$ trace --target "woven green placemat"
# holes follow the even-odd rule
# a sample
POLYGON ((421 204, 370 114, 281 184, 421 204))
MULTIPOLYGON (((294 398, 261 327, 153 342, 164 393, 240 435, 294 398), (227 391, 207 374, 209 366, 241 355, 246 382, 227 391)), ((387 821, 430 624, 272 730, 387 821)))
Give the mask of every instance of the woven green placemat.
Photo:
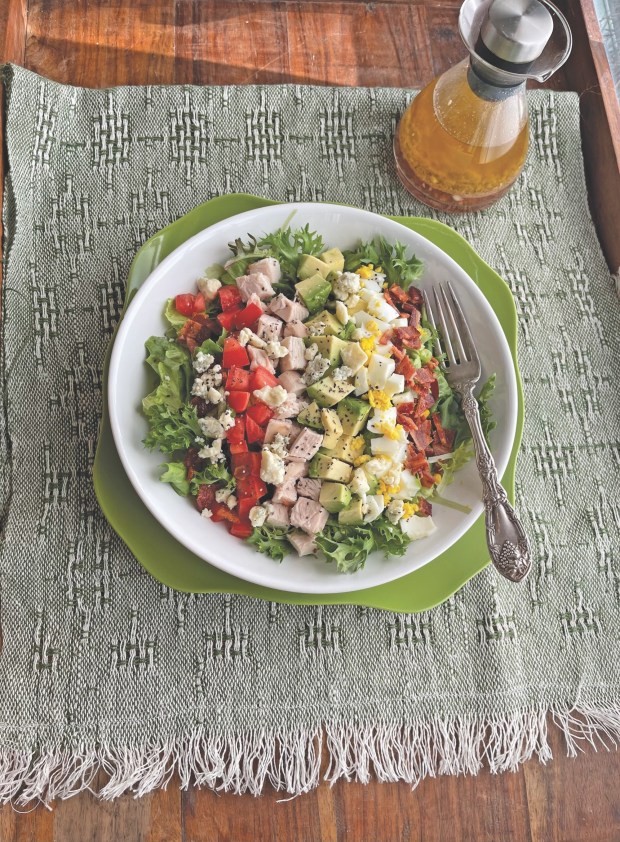
POLYGON ((183 787, 192 782, 257 793, 266 781, 294 793, 318 783, 321 747, 331 758, 329 777, 371 775, 417 783, 425 774, 476 772, 485 758, 495 771, 514 768, 531 754, 549 758, 545 719, 551 711, 574 752, 579 738, 620 732, 619 593, 620 309, 588 212, 581 160, 577 95, 538 91, 530 94, 532 142, 527 166, 512 192, 487 212, 439 219, 454 226, 507 281, 515 294, 520 320, 520 363, 525 389, 526 422, 517 480, 517 502, 532 540, 536 563, 528 582, 517 588, 487 570, 434 611, 408 616, 352 607, 287 606, 240 597, 175 593, 148 577, 115 536, 97 508, 90 477, 101 404, 101 366, 106 345, 120 311, 125 276, 136 248, 154 232, 207 198, 241 189, 281 200, 332 200, 399 215, 431 215, 399 187, 391 160, 391 135, 412 93, 395 89, 341 89, 295 86, 127 88, 93 91, 58 85, 16 67, 6 69, 8 167, 4 210, 6 277, 3 291, 2 542, 0 561, 3 649, 0 659, 0 800, 63 797, 86 787, 101 766, 109 775, 104 797, 161 787, 177 768, 183 787))

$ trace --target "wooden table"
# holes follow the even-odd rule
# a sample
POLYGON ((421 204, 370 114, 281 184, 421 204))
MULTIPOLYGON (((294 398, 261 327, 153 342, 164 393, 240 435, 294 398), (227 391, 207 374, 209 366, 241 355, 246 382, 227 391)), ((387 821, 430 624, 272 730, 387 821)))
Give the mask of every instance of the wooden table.
MULTIPOLYGON (((355 85, 420 86, 465 54, 455 28, 460 0, 305 0, 18 0, 0 0, 0 61, 13 61, 60 82, 97 87, 120 84, 195 83, 199 84, 296 82, 355 85)), ((620 838, 620 753, 588 750, 576 760, 566 758, 560 736, 551 734, 555 760, 545 767, 532 760, 514 774, 426 780, 413 793, 406 784, 326 784, 308 795, 280 804, 278 794, 268 791, 259 800, 193 789, 182 794, 175 785, 138 800, 128 796, 111 803, 101 803, 88 794, 18 815, 9 808, 0 809, 0 842, 78 842, 231 840, 237 842, 269 840, 315 842, 393 842, 397 840, 501 842, 528 840, 532 842, 617 842, 620 838)), ((610 267, 620 267, 620 113, 591 0, 556 0, 570 19, 576 43, 569 63, 551 80, 552 87, 582 92, 583 140, 592 211, 610 267)))

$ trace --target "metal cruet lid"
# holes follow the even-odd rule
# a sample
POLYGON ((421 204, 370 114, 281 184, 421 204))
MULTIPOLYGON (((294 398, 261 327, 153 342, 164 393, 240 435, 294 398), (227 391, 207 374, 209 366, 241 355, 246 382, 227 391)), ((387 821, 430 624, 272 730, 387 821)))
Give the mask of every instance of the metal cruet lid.
POLYGON ((480 34, 481 40, 489 51, 500 59, 513 64, 531 63, 541 55, 553 31, 553 20, 548 9, 537 0, 494 0, 489 9, 488 16, 483 23, 480 34))
POLYGON ((518 84, 530 78, 543 82, 562 66, 569 56, 572 45, 572 35, 566 19, 550 0, 464 0, 459 15, 459 31, 478 68, 500 84, 518 84))

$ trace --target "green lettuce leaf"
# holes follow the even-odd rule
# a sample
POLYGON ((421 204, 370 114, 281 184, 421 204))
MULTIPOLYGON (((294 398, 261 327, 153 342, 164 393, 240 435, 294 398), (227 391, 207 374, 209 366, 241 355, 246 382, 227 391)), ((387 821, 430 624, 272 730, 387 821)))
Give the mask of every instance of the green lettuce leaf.
POLYGON ((149 431, 144 441, 145 446, 150 449, 158 449, 168 454, 187 449, 201 432, 194 408, 185 403, 189 395, 191 380, 191 365, 189 352, 184 348, 162 337, 151 337, 146 343, 147 356, 146 361, 156 374, 159 382, 153 391, 142 400, 142 407, 149 426, 149 431))
POLYGON ((340 573, 353 573, 362 568, 369 554, 377 550, 382 551, 385 557, 392 556, 402 556, 405 552, 410 540, 402 531, 398 524, 393 524, 383 515, 372 522, 358 525, 354 527, 344 527, 336 521, 329 521, 321 534, 316 536, 316 543, 329 562, 335 563, 340 573))
POLYGON ((390 285, 396 284, 407 290, 412 283, 420 277, 423 271, 423 263, 414 255, 407 257, 407 247, 397 241, 392 246, 384 237, 380 236, 368 242, 360 241, 356 249, 345 251, 345 271, 354 271, 362 264, 373 264, 373 266, 381 266, 390 285))
POLYGON ((260 552, 265 554, 277 561, 281 562, 287 554, 291 552, 291 546, 286 538, 289 529, 264 525, 263 526, 254 528, 252 535, 247 538, 247 542, 256 548, 260 552))
POLYGON ((164 316, 169 325, 177 331, 184 325, 188 318, 177 311, 175 307, 175 302, 173 298, 167 299, 164 311, 164 316))
POLYGON ((216 483, 224 483, 222 487, 226 487, 231 493, 234 491, 236 483, 235 479, 227 468, 226 463, 222 461, 212 463, 208 464, 200 471, 195 472, 190 482, 190 489, 192 494, 196 496, 201 485, 205 484, 210 485, 216 483))
POLYGON ((206 354, 223 354, 224 341, 228 334, 228 330, 224 329, 216 341, 212 339, 206 339, 196 351, 201 351, 206 354))
POLYGON ((161 467, 166 468, 160 477, 160 481, 170 483, 176 492, 182 496, 186 496, 189 492, 190 488, 190 484, 186 477, 187 473, 187 469, 183 462, 164 463, 161 467))

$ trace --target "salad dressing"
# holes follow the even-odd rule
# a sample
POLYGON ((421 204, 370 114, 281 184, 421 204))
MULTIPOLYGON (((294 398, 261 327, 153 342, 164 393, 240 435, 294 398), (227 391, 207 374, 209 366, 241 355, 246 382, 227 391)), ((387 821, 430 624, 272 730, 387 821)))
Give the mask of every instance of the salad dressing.
POLYGON ((409 106, 398 125, 394 140, 394 151, 398 176, 406 189, 425 204, 443 211, 471 211, 485 208, 506 194, 521 172, 526 160, 529 134, 526 83, 529 77, 543 82, 567 59, 571 46, 570 30, 563 17, 548 0, 465 0, 460 12, 459 30, 471 56, 428 84, 409 106))

